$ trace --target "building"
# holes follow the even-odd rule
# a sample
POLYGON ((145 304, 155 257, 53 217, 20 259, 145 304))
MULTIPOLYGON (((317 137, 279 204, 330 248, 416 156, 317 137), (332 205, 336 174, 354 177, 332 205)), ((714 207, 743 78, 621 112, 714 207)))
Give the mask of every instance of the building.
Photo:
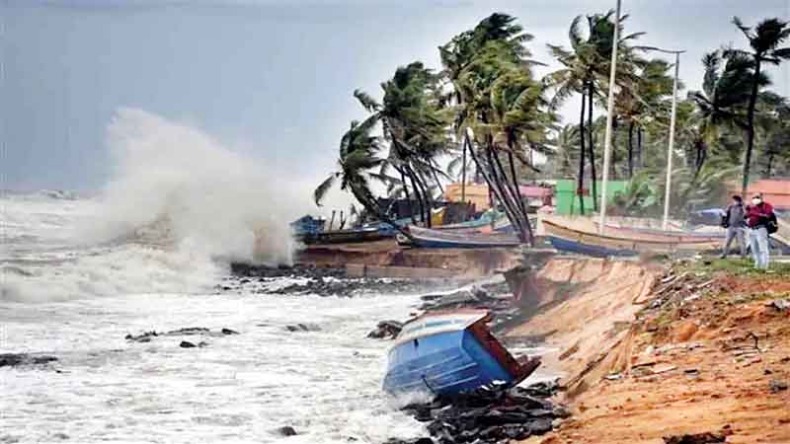
MULTIPOLYGON (((555 199, 555 214, 562 215, 576 215, 581 214, 577 189, 577 184, 576 180, 568 179, 556 180, 555 199)), ((628 185, 628 181, 621 181, 609 180, 607 186, 608 201, 609 203, 616 193, 625 191, 628 185)), ((594 206, 592 194, 589 181, 585 181, 586 186, 582 191, 585 214, 592 214, 594 206)), ((602 181, 596 181, 596 186, 599 193, 602 189, 602 181)))
MULTIPOLYGON (((464 200, 473 204, 476 211, 482 212, 491 208, 491 199, 488 184, 466 184, 464 191, 464 200)), ((520 193, 526 200, 530 207, 540 207, 544 205, 550 205, 553 194, 552 188, 543 186, 533 185, 521 185, 519 188, 520 193)), ((451 202, 462 202, 462 187, 460 183, 454 183, 446 186, 445 191, 445 198, 451 202)))

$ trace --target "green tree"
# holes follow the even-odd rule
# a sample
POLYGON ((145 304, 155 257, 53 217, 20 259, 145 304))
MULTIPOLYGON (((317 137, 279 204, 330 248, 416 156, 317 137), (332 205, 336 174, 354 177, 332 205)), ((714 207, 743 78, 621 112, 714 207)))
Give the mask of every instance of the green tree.
POLYGON ((744 25, 738 17, 733 17, 733 24, 740 29, 748 40, 752 52, 747 52, 736 50, 729 50, 728 53, 737 56, 748 53, 753 62, 753 73, 746 117, 746 130, 747 146, 743 165, 742 194, 746 193, 749 181, 750 169, 755 137, 755 112, 760 88, 762 81, 761 75, 764 63, 778 65, 781 61, 790 59, 790 47, 780 47, 790 36, 790 27, 788 23, 777 18, 766 19, 759 23, 754 29, 744 25))
POLYGON ((320 206, 328 190, 340 180, 340 189, 351 193, 368 213, 374 215, 383 221, 390 221, 389 217, 381 211, 377 202, 370 188, 371 180, 375 179, 375 170, 380 167, 383 161, 378 155, 381 149, 381 142, 378 136, 373 135, 373 131, 377 123, 377 118, 370 117, 363 122, 353 121, 348 131, 342 136, 339 147, 338 169, 327 177, 314 191, 314 199, 316 204, 320 206))
POLYGON ((533 79, 530 69, 529 53, 523 44, 532 38, 508 15, 496 13, 484 19, 473 29, 462 33, 440 48, 445 77, 453 88, 447 99, 455 113, 454 127, 457 138, 462 142, 462 151, 468 152, 478 172, 482 175, 518 233, 522 242, 533 243, 533 238, 524 203, 519 191, 515 160, 530 167, 525 149, 546 149, 543 143, 547 119, 541 108, 543 102, 541 85, 533 79), (504 168, 503 157, 510 168, 504 168))

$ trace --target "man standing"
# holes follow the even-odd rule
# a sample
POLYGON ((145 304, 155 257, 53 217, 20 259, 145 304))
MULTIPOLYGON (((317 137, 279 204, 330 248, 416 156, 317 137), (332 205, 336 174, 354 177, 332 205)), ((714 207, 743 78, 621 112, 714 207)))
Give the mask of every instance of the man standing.
POLYGON ((741 258, 746 258, 747 249, 746 238, 746 226, 745 211, 741 196, 733 195, 731 204, 727 207, 725 215, 723 217, 722 224, 726 230, 726 238, 721 258, 726 258, 729 253, 732 241, 736 238, 740 251, 741 258))
POLYGON ((755 268, 760 269, 768 269, 769 259, 768 226, 772 219, 773 207, 768 203, 763 201, 761 194, 757 194, 752 199, 752 205, 746 207, 746 219, 749 230, 749 240, 755 268))

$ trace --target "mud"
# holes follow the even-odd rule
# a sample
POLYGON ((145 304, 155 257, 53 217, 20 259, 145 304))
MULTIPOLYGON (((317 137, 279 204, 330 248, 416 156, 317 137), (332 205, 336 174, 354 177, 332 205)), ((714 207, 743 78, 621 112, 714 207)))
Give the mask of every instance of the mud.
POLYGON ((712 442, 743 443, 790 443, 790 391, 780 389, 790 380, 790 312, 784 305, 790 298, 790 269, 762 275, 727 264, 697 265, 680 264, 671 269, 637 263, 582 260, 555 260, 532 276, 522 295, 533 309, 523 324, 508 331, 510 337, 541 336, 554 351, 543 357, 546 364, 563 370, 560 399, 569 403, 573 416, 548 435, 523 441, 530 444, 589 443, 689 443, 712 442))

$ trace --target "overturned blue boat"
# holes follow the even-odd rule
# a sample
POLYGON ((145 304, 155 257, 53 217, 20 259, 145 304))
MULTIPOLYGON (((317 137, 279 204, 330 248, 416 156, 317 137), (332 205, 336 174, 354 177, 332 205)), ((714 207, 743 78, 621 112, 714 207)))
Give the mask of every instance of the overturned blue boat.
POLYGON ((541 364, 538 358, 516 360, 490 332, 486 324, 491 318, 486 310, 455 310, 448 312, 436 312, 423 315, 405 324, 389 354, 389 363, 383 386, 385 391, 391 393, 426 392, 438 395, 450 396, 494 383, 509 386, 516 385, 530 375, 541 364))

